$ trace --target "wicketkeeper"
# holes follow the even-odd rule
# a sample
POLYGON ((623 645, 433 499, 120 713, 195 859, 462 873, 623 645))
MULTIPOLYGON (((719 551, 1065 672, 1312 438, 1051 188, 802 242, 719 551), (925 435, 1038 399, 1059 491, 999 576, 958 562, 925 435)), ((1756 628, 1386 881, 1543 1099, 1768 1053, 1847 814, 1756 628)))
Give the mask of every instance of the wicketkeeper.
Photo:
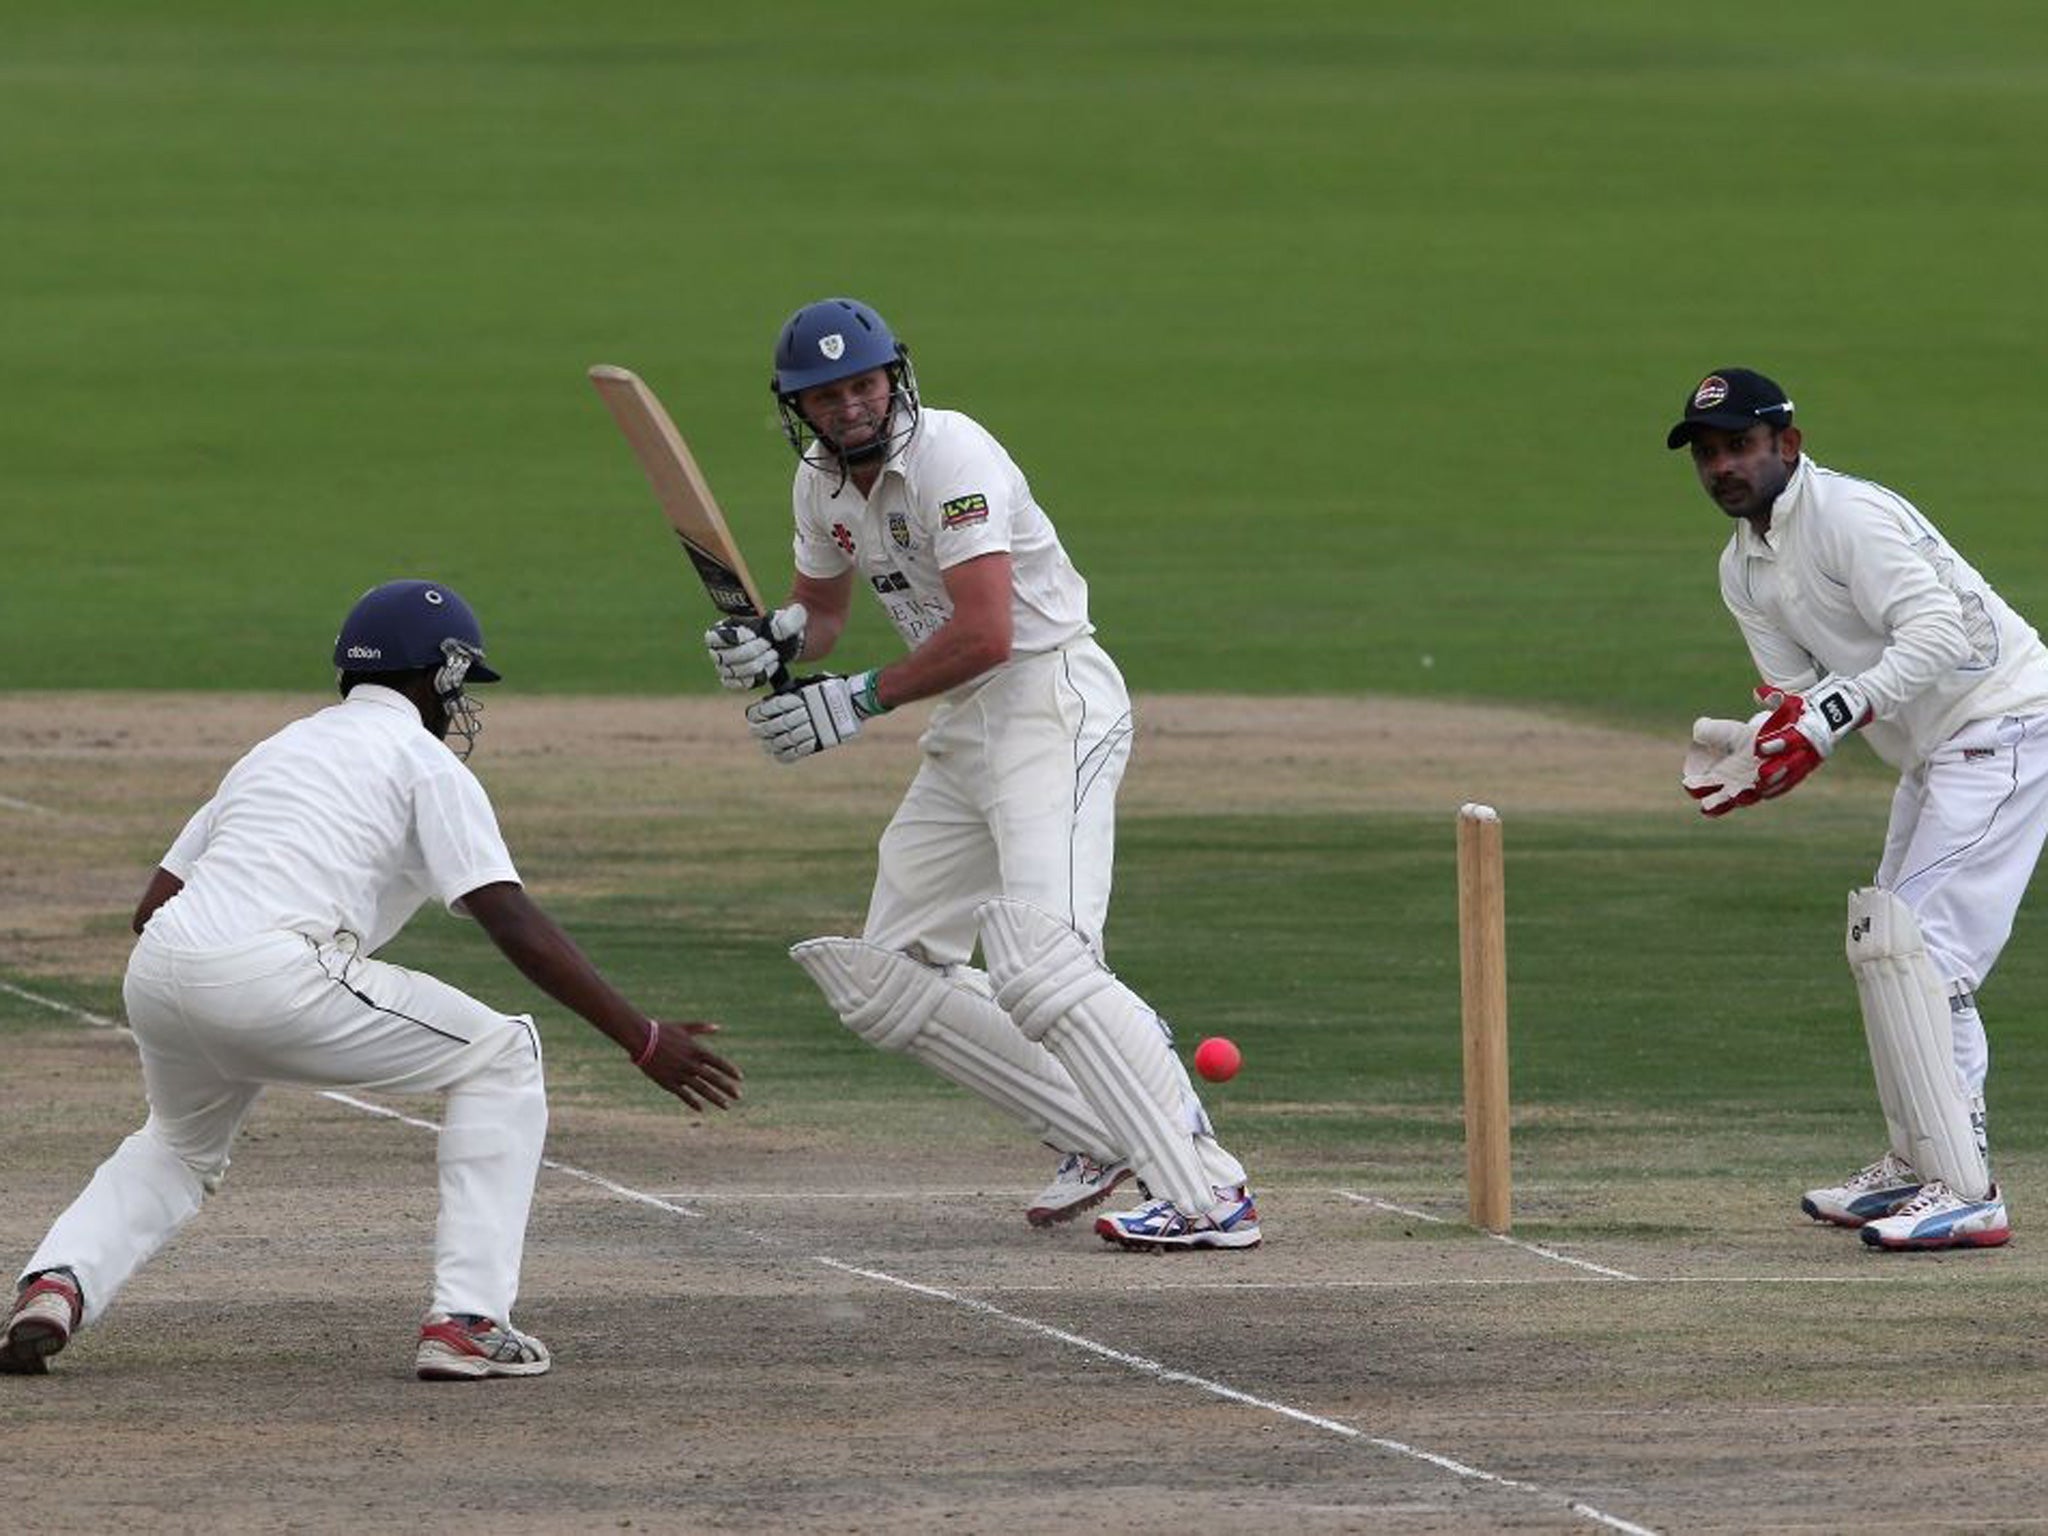
POLYGON ((1098 1218, 1095 1231, 1120 1247, 1148 1249, 1250 1248, 1261 1238, 1243 1166, 1221 1145, 1157 1014, 1103 964, 1103 932, 1111 886, 1115 797, 1131 745, 1131 705, 1117 667, 1093 637, 1085 587, 1022 473, 995 438, 966 414, 923 407, 908 353, 870 307, 832 298, 799 309, 775 346, 773 388, 798 465, 794 484, 795 578, 791 601, 756 628, 727 621, 705 635, 722 682, 737 689, 763 685, 779 662, 817 661, 831 653, 847 619, 855 582, 874 591, 909 651, 894 663, 850 676, 813 675, 750 706, 747 716, 765 751, 786 764, 844 744, 871 718, 912 700, 936 698, 916 776, 881 840, 877 876, 861 938, 812 939, 791 951, 850 1029, 877 1047, 904 1052, 998 1106, 1064 1155, 1052 1182, 1025 1212, 1034 1226, 1063 1221, 1099 1203, 1135 1172, 1152 1198, 1138 1208, 1098 1218), (969 966, 978 939, 988 971, 969 966))
POLYGON ((1790 399, 1763 374, 1731 367, 1699 381, 1666 445, 1689 448, 1701 486, 1737 525, 1720 561, 1720 587, 1762 679, 1748 720, 1699 719, 1682 783, 1710 817, 1789 793, 1853 733, 1901 772, 1874 886, 1850 893, 1846 943, 1891 1146, 1881 1157, 1840 1184, 1807 1191, 1801 1207, 1815 1219, 1861 1229, 1864 1242, 1886 1250, 2001 1245, 2010 1237, 2006 1200, 1990 1169, 1984 1103, 1989 1050, 1975 995, 1997 962, 2048 832, 2048 655, 2037 634, 1911 503, 1880 485, 1821 467, 1803 454, 1790 399))

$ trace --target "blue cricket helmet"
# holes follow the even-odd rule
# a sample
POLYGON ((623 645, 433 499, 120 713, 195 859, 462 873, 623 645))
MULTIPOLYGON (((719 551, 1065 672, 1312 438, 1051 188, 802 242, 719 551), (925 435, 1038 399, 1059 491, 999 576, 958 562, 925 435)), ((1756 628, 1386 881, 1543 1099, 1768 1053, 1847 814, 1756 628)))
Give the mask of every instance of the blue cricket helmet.
POLYGON ((862 302, 848 298, 829 298, 806 305, 789 318, 779 336, 774 354, 775 368, 771 383, 784 433, 801 462, 822 469, 834 464, 843 478, 852 466, 880 460, 911 439, 917 429, 921 408, 916 378, 907 347, 897 340, 879 314, 862 302), (871 441, 847 449, 817 432, 796 403, 799 392, 876 370, 886 369, 890 383, 889 419, 883 431, 871 441))
POLYGON ((898 341, 880 315, 863 302, 849 298, 829 298, 803 306, 786 323, 775 346, 772 388, 777 396, 785 398, 805 389, 879 368, 894 368, 907 358, 907 349, 898 341))
POLYGON ((441 583, 424 580, 396 580, 369 589, 350 610, 335 642, 334 664, 338 671, 359 673, 390 672, 443 667, 450 659, 446 642, 453 641, 469 658, 466 680, 482 683, 499 681, 501 675, 484 664, 483 633, 472 609, 458 593, 441 583))

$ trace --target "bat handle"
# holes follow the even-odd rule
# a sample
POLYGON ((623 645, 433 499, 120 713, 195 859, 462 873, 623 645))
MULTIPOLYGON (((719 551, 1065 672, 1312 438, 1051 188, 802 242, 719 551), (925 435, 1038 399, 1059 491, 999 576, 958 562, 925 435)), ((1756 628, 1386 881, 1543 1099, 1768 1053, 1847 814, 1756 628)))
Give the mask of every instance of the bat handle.
POLYGON ((770 679, 770 690, 772 694, 783 694, 791 691, 793 684, 792 676, 786 664, 779 664, 770 679))

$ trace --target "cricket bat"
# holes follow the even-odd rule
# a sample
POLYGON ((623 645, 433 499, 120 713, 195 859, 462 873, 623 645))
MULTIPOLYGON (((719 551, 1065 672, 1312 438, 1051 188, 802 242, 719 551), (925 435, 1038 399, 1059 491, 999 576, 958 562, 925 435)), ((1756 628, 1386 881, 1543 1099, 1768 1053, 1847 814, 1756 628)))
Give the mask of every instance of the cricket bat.
MULTIPOLYGON (((606 403, 646 475, 662 509, 715 607, 727 617, 758 618, 768 613, 728 526, 687 444, 654 393, 629 369, 601 363, 588 370, 591 382, 606 403)), ((778 664, 771 687, 782 691, 790 681, 786 666, 778 664)))

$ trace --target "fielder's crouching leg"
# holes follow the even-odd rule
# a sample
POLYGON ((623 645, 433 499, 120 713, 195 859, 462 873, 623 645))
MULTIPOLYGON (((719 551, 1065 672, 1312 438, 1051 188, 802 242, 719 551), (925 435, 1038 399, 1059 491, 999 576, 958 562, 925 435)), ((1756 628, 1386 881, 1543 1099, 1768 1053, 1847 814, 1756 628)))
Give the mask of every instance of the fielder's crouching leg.
POLYGON ((447 1092, 437 1150, 439 1209, 436 1232, 433 1313, 480 1315, 509 1325, 518 1286, 526 1231, 548 1123, 544 1070, 531 1018, 516 1015, 508 1028, 475 1042, 468 1050, 475 1059, 447 1092))
POLYGON ((23 1273, 68 1266, 77 1277, 84 1306, 81 1322, 88 1325, 101 1315, 133 1273, 198 1212, 206 1195, 217 1188, 226 1168, 226 1156, 197 1167, 174 1151, 154 1114, 142 1128, 128 1137, 98 1168, 90 1182, 53 1225, 23 1273))

